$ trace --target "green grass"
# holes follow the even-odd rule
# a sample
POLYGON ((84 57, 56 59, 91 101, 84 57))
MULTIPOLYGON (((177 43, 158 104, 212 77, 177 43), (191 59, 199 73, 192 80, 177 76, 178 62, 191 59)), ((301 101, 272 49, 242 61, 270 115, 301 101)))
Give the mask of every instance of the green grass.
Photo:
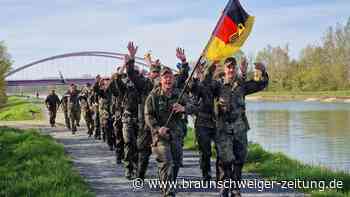
MULTIPOLYGON (((297 179, 307 181, 325 181, 327 184, 335 179, 338 181, 342 181, 343 185, 343 189, 339 190, 329 190, 319 191, 321 188, 298 190, 301 192, 311 193, 312 197, 350 197, 350 174, 343 172, 335 172, 324 167, 308 165, 292 159, 282 153, 272 153, 265 151, 259 144, 249 144, 247 161, 243 171, 257 173, 267 179, 279 181, 289 180, 293 181, 297 179)), ((189 128, 184 142, 185 148, 191 150, 199 150, 195 140, 195 134, 192 128, 189 128)))
POLYGON ((30 120, 38 120, 43 118, 43 115, 40 106, 40 102, 32 99, 26 99, 25 97, 11 96, 10 96, 6 104, 0 108, 0 121, 9 121, 30 120))
POLYGON ((79 175, 77 171, 73 170, 71 161, 64 153, 63 146, 55 142, 51 137, 41 135, 33 130, 21 130, 5 127, 0 127, 0 196, 13 197, 24 196, 47 197, 62 196, 89 197, 95 195, 88 189, 87 185, 79 175))
POLYGON ((198 150, 198 143, 197 145, 195 134, 193 128, 188 128, 187 134, 184 140, 184 148, 188 150, 198 150))
POLYGON ((265 91, 254 94, 254 96, 271 97, 277 96, 284 97, 310 98, 311 97, 350 97, 350 90, 346 90, 342 91, 319 91, 311 92, 313 91, 308 92, 290 91, 265 91))
POLYGON ((339 190, 331 190, 319 191, 319 188, 311 189, 304 189, 299 191, 310 193, 314 196, 349 196, 350 188, 350 174, 343 172, 335 172, 329 169, 323 167, 304 164, 296 160, 290 158, 282 153, 271 153, 264 150, 260 145, 256 144, 249 144, 249 151, 246 165, 245 166, 245 170, 249 172, 253 172, 261 174, 263 177, 274 180, 297 180, 295 179, 306 181, 325 181, 325 183, 329 183, 334 180, 342 181, 343 185, 343 188, 339 190), (347 193, 349 194, 342 194, 347 193))

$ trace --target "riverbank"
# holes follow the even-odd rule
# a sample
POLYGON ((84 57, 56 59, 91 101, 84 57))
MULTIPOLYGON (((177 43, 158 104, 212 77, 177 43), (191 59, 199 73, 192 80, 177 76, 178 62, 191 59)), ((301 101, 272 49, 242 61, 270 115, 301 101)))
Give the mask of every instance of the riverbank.
POLYGON ((295 92, 285 91, 273 92, 269 91, 259 92, 259 93, 248 96, 247 95, 247 100, 256 101, 306 101, 311 102, 315 101, 322 102, 335 102, 350 103, 350 90, 345 90, 347 91, 328 91, 306 92, 295 92))
POLYGON ((52 137, 41 135, 35 130, 22 130, 5 127, 0 127, 0 158, 7 158, 0 160, 0 196, 60 196, 77 196, 85 197, 94 196, 77 171, 73 170, 71 159, 65 155, 63 146, 55 142, 52 137))
MULTIPOLYGON (((273 153, 266 151, 258 144, 249 144, 247 161, 244 170, 247 173, 257 173, 265 178, 265 179, 277 181, 291 181, 300 180, 314 184, 318 183, 317 187, 300 189, 297 189, 298 191, 308 193, 313 197, 350 197, 350 174, 343 172, 335 172, 324 167, 308 165, 296 160, 290 158, 282 153, 273 153), (338 183, 339 188, 332 189, 333 185, 338 183)), ((185 149, 198 150, 195 140, 195 135, 192 128, 190 128, 185 139, 185 149)))
POLYGON ((8 121, 29 120, 39 120, 43 119, 44 116, 41 107, 43 102, 36 99, 28 97, 10 96, 8 99, 7 103, 0 108, 0 121, 8 121))

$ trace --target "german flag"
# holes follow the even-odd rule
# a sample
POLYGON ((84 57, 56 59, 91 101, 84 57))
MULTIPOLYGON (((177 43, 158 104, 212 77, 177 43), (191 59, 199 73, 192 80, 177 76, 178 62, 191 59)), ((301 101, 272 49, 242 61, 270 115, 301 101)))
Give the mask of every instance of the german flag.
POLYGON ((222 60, 226 58, 234 55, 242 46, 248 37, 252 29, 254 22, 255 17, 247 15, 247 13, 242 7, 239 0, 230 0, 225 9, 213 32, 212 36, 204 52, 204 56, 210 61, 218 60, 222 60))

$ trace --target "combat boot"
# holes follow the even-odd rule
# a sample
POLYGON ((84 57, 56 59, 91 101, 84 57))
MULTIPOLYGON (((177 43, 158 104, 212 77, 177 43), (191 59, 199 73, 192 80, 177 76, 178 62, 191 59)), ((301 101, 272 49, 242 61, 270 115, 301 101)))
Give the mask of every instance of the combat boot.
POLYGON ((129 180, 133 180, 134 176, 132 172, 132 170, 128 169, 126 169, 125 174, 125 178, 129 180))

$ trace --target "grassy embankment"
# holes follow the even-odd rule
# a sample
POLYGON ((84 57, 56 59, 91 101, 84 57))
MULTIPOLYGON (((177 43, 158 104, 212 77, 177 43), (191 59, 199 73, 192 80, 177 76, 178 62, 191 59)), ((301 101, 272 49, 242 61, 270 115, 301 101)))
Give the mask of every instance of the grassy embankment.
POLYGON ((40 101, 32 99, 28 99, 24 97, 13 96, 9 96, 8 99, 7 103, 0 108, 0 121, 8 121, 29 120, 39 120, 43 118, 43 114, 40 107, 40 101))
POLYGON ((257 96, 263 98, 261 99, 274 100, 302 100, 314 98, 317 99, 325 99, 329 98, 344 99, 350 99, 350 90, 345 90, 343 91, 318 91, 312 92, 282 91, 275 91, 277 92, 269 91, 265 91, 261 92, 251 95, 252 97, 257 96))
POLYGON ((33 130, 21 130, 5 127, 0 127, 0 196, 16 197, 19 196, 36 196, 40 197, 53 196, 69 196, 84 197, 95 196, 89 190, 88 186, 79 175, 77 171, 73 170, 72 165, 72 161, 65 155, 63 146, 57 143, 49 136, 43 136, 33 130))
MULTIPOLYGON (((323 187, 320 182, 319 188, 298 190, 298 191, 312 194, 313 197, 350 197, 350 174, 342 172, 335 172, 322 167, 303 164, 299 161, 290 158, 282 153, 272 153, 265 151, 259 144, 249 144, 249 151, 246 165, 244 170, 247 172, 251 172, 258 173, 265 178, 270 180, 283 181, 288 180, 292 181, 296 180, 311 181, 323 181, 327 184, 334 180, 341 181, 343 189, 337 190, 322 189, 323 187)), ((185 149, 197 150, 198 148, 195 142, 195 136, 193 130, 189 128, 185 143, 185 149)))

